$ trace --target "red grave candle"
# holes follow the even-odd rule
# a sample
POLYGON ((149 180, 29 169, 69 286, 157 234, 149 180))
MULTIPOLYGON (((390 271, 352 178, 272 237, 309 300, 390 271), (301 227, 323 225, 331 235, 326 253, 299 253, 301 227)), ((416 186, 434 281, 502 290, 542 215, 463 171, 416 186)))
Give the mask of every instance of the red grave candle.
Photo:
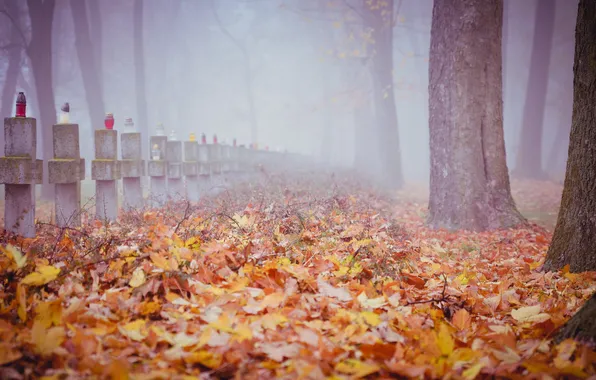
POLYGON ((114 118, 112 113, 108 113, 105 118, 104 121, 105 128, 109 130, 112 130, 114 125, 114 118))
POLYGON ((217 135, 214 135, 213 138, 213 144, 218 144, 218 142, 217 135))
POLYGON ((233 140, 233 147, 236 147, 237 145, 237 141, 235 137, 233 140))
POLYGON ((26 117, 26 98, 24 92, 19 92, 19 93, 16 100, 16 117, 26 117))

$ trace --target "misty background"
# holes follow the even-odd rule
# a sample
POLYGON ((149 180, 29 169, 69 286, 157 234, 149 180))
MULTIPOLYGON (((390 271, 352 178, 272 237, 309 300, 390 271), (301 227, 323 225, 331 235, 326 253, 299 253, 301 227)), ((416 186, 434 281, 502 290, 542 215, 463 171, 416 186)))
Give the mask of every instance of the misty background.
MULTIPOLYGON (((112 112, 116 120, 115 129, 122 129, 125 118, 132 117, 136 125, 146 123, 151 135, 158 123, 163 123, 168 134, 174 129, 179 139, 186 140, 191 132, 230 143, 235 137, 241 145, 257 141, 259 148, 280 149, 307 154, 336 165, 353 167, 358 156, 359 167, 372 173, 381 171, 374 149, 364 149, 357 132, 375 133, 374 119, 367 107, 372 90, 366 28, 360 20, 351 0, 55 0, 54 10, 40 18, 51 23, 51 82, 56 112, 65 101, 70 103, 72 121, 80 124, 81 153, 89 164, 93 156, 93 129, 103 128, 103 113, 112 112), (103 98, 102 117, 91 118, 77 49, 89 49, 103 98), (134 55, 140 46, 135 38, 135 26, 137 36, 141 35, 144 64, 144 91, 147 111, 145 118, 138 105, 139 67, 134 55), (72 9, 74 1, 85 4, 86 25, 91 45, 78 43, 75 20, 81 9, 72 9)), ((513 172, 520 149, 534 149, 540 144, 542 166, 550 178, 559 179, 564 175, 572 108, 574 32, 578 0, 553 0, 556 10, 547 60, 539 62, 548 72, 541 141, 520 146, 520 135, 528 96, 534 96, 528 85, 532 51, 535 40, 537 6, 550 0, 505 0, 503 40, 504 78, 504 124, 508 166, 513 172)), ((429 182, 428 109, 428 59, 432 10, 432 0, 404 0, 395 2, 393 36, 393 79, 403 175, 406 181, 429 182)), ((31 7, 42 0, 0 0, 0 78, 3 117, 13 116, 17 91, 26 91, 29 116, 38 117, 40 111, 30 57, 33 53, 31 7), (15 84, 15 69, 10 67, 11 56, 19 58, 15 84)), ((38 136, 38 158, 44 147, 38 136)), ((51 125, 41 125, 38 118, 38 131, 51 125)))

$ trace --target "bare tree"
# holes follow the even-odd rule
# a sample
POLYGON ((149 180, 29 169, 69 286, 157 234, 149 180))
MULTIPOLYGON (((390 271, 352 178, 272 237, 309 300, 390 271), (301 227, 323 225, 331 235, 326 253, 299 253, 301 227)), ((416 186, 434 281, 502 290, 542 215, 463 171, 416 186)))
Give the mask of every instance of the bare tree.
MULTIPOLYGON (((558 270, 567 264, 572 272, 596 271, 596 170, 596 107, 596 66, 593 61, 596 56, 596 17, 596 3, 592 0, 580 0, 577 14, 574 73, 574 100, 571 133, 564 189, 556 227, 544 266, 544 270, 558 270)), ((594 294, 579 311, 562 327, 557 336, 557 340, 572 338, 596 345, 596 294, 594 294)))
POLYGON ((429 117, 431 158, 430 195, 428 224, 434 228, 481 230, 515 226, 525 220, 517 210, 511 195, 508 170, 506 165, 503 129, 501 58, 501 38, 503 7, 502 0, 435 0, 432 19, 429 74, 429 117))

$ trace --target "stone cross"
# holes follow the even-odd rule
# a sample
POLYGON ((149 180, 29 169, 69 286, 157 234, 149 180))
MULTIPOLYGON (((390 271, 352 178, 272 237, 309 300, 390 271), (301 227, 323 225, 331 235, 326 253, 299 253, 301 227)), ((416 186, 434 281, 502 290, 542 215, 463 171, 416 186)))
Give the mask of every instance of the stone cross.
POLYGON ((61 227, 76 227, 81 225, 81 185, 80 181, 85 178, 85 159, 80 157, 79 134, 79 124, 64 123, 53 125, 53 154, 54 158, 48 161, 48 179, 50 184, 55 184, 55 220, 57 225, 61 227))
POLYGON ((141 132, 126 132, 121 134, 121 149, 122 159, 120 162, 123 185, 123 194, 124 200, 123 205, 125 209, 138 208, 143 207, 143 197, 141 183, 141 177, 145 175, 145 163, 142 159, 141 132))
POLYGON ((185 194, 182 169, 182 141, 176 140, 167 140, 167 152, 166 156, 167 164, 168 190, 170 197, 177 199, 185 198, 185 194))
POLYGON ((199 197, 203 196, 204 194, 208 192, 211 186, 211 167, 209 159, 209 145, 203 142, 198 147, 198 159, 199 181, 199 197))
POLYGON ((35 184, 42 184, 43 160, 36 160, 36 118, 23 117, 4 118, 5 156, 0 158, 0 183, 5 184, 5 197, 4 228, 8 231, 27 238, 32 238, 36 236, 35 221, 35 184))
POLYGON ((117 219, 118 213, 118 203, 117 180, 121 178, 120 163, 117 158, 117 148, 118 134, 116 130, 110 129, 99 129, 95 131, 95 158, 92 162, 92 179, 96 181, 96 217, 99 219, 113 221, 117 219))
POLYGON ((216 142, 212 144, 208 144, 208 153, 209 161, 211 172, 211 184, 213 193, 218 193, 221 191, 220 186, 222 185, 221 166, 221 145, 216 142))
POLYGON ((152 206, 161 206, 167 201, 166 165, 167 136, 151 136, 150 139, 151 156, 148 165, 148 174, 150 177, 150 196, 152 200, 152 206))

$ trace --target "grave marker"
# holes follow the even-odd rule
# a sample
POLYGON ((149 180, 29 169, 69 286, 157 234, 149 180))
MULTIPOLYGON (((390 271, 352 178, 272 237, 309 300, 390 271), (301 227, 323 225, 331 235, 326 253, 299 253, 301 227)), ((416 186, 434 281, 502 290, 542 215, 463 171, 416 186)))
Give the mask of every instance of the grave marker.
POLYGON ((189 200, 194 202, 198 201, 200 192, 199 185, 199 173, 198 150, 198 143, 196 140, 194 133, 190 133, 189 141, 184 141, 184 156, 183 169, 186 180, 186 193, 189 200))
POLYGON ((131 117, 125 120, 125 126, 124 131, 121 135, 121 148, 122 160, 120 161, 121 169, 121 173, 123 184, 123 192, 124 200, 123 204, 125 209, 138 208, 143 207, 143 197, 141 183, 141 177, 145 175, 145 163, 142 159, 142 144, 141 133, 136 131, 131 117))
POLYGON ((0 158, 0 183, 5 184, 5 200, 4 225, 6 230, 24 237, 31 238, 35 237, 36 232, 35 225, 35 184, 42 184, 43 160, 36 160, 36 119, 26 117, 26 99, 24 93, 20 92, 17 97, 15 118, 4 118, 5 156, 0 158))
POLYGON ((99 219, 113 221, 117 219, 118 213, 118 203, 117 180, 121 178, 120 163, 117 159, 117 148, 118 134, 116 130, 113 130, 114 119, 112 114, 108 114, 104 122, 105 129, 99 129, 95 130, 95 158, 92 162, 92 179, 96 181, 96 217, 99 219))
POLYGON ((48 161, 48 179, 50 184, 55 184, 55 206, 54 208, 56 224, 61 227, 76 227, 81 225, 81 186, 80 181, 84 179, 85 175, 85 159, 80 157, 79 132, 79 125, 70 123, 69 116, 70 107, 66 102, 62 107, 58 124, 53 125, 53 154, 54 158, 48 161))
POLYGON ((151 156, 148 165, 148 174, 150 177, 150 198, 151 196, 153 206, 161 206, 166 202, 167 198, 166 167, 166 160, 167 138, 164 130, 163 125, 159 124, 156 131, 156 135, 150 137, 151 156))

